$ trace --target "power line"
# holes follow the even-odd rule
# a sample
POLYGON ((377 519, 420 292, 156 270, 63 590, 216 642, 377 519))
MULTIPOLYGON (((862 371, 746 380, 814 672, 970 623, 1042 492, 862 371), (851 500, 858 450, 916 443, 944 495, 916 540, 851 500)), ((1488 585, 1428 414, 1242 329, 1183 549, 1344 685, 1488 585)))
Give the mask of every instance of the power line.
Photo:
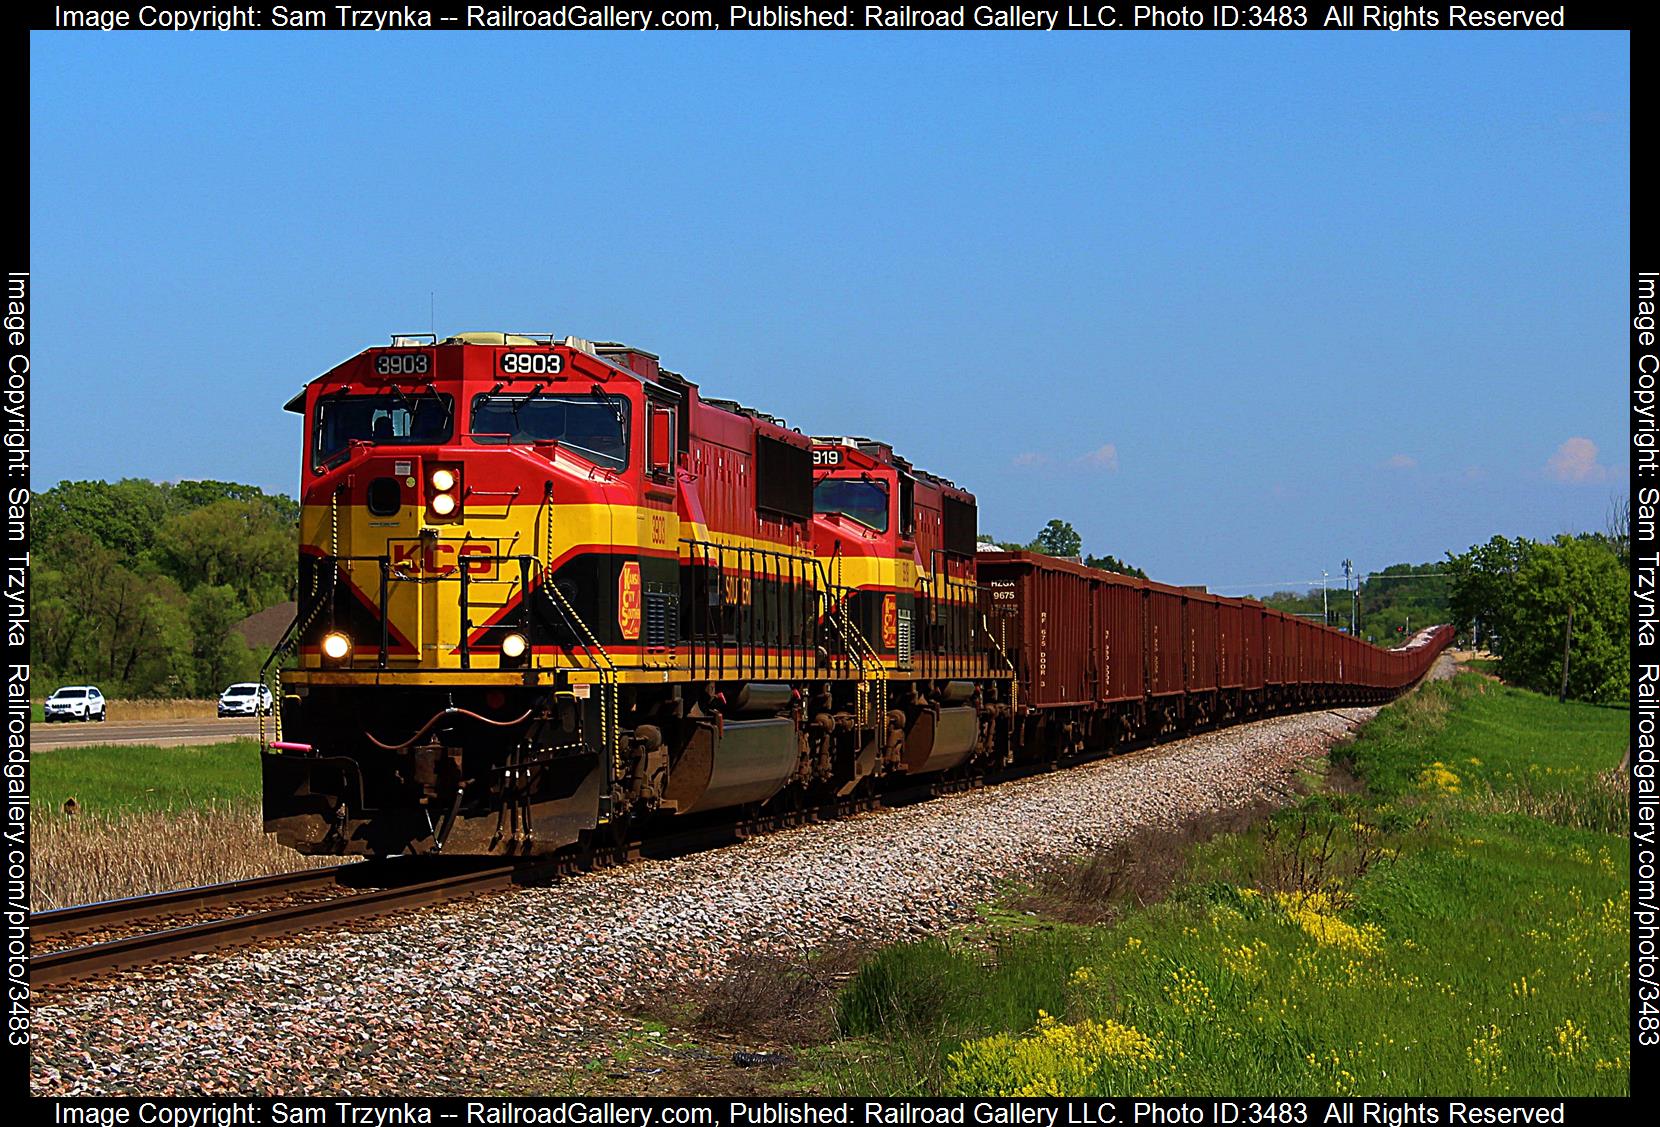
MULTIPOLYGON (((1270 587, 1303 586, 1311 588, 1322 584, 1319 578, 1311 579, 1288 579, 1229 584, 1181 584, 1185 586, 1196 586, 1203 585, 1213 591, 1252 590, 1270 587)), ((1429 578, 1433 577, 1450 578, 1453 573, 1446 571, 1415 573, 1368 573, 1359 577, 1359 582, 1412 578, 1429 578)))

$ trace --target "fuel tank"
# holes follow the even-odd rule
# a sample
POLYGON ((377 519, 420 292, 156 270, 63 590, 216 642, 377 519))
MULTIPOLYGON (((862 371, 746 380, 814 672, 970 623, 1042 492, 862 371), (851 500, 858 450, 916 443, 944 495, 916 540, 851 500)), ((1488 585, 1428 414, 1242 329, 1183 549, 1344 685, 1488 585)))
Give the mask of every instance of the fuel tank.
POLYGON ((765 801, 778 792, 797 770, 802 744, 794 721, 788 717, 746 720, 699 720, 672 766, 664 803, 682 815, 765 801))
POLYGON ((918 713, 905 737, 904 765, 907 773, 915 775, 949 770, 959 765, 971 754, 978 742, 979 734, 978 718, 974 709, 967 707, 947 707, 938 710, 937 717, 933 710, 925 709, 918 713))

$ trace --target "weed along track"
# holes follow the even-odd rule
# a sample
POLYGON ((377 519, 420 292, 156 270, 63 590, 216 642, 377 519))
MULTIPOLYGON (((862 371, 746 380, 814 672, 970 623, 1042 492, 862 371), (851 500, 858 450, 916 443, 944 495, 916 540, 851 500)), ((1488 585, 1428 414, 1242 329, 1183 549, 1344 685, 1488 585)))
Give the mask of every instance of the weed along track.
POLYGON ((327 924, 346 923, 527 885, 544 884, 562 875, 631 863, 645 857, 665 859, 801 826, 889 808, 902 808, 937 797, 1016 781, 1109 758, 1123 765, 1157 751, 1159 744, 1143 742, 1113 755, 1086 754, 1045 765, 1011 767, 968 780, 917 782, 817 807, 735 818, 725 814, 621 844, 593 846, 559 856, 495 863, 479 857, 396 858, 300 871, 65 908, 37 914, 30 922, 36 946, 31 962, 31 980, 38 988, 308 931, 327 924))
MULTIPOLYGON (((638 1024, 632 1015, 672 994, 684 1005, 753 961, 795 965, 815 951, 864 950, 895 940, 942 934, 978 919, 977 908, 1006 884, 1151 827, 1178 828, 1196 817, 1285 799, 1300 765, 1323 753, 1347 726, 1320 711, 1225 728, 1113 758, 904 804, 904 795, 884 795, 882 812, 821 819, 803 811, 794 826, 712 850, 672 839, 648 840, 637 862, 516 887, 511 896, 480 895, 437 912, 389 914, 372 927, 339 927, 172 965, 166 974, 108 974, 94 986, 44 991, 37 1007, 33 1082, 36 1093, 364 1092, 385 1094, 503 1092, 503 1076, 575 1076, 638 1024)), ((703 830, 705 846, 723 837, 713 825, 703 830)), ((733 1047, 767 1049, 766 1036, 733 1047)), ((696 1079, 682 1077, 685 1095, 699 1090, 696 1079)))

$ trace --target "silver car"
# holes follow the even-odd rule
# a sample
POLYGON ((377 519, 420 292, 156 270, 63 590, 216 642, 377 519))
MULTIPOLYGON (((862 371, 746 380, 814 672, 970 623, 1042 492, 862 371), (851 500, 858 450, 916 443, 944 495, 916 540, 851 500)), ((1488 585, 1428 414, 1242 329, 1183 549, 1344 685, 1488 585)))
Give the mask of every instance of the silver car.
POLYGON ((43 712, 45 722, 64 721, 104 721, 107 717, 107 704, 97 686, 63 686, 44 701, 43 712))
POLYGON ((230 686, 222 692, 218 700, 217 713, 219 717, 267 714, 271 712, 273 699, 270 690, 261 683, 238 683, 230 686))

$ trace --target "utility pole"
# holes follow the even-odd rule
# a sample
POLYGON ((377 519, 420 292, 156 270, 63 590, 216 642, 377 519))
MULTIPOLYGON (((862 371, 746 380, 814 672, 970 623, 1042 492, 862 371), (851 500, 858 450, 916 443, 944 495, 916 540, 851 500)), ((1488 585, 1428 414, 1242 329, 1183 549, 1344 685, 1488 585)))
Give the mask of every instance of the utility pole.
POLYGON ((1356 636, 1356 616, 1355 611, 1357 599, 1357 588, 1352 584, 1353 574, 1352 560, 1345 558, 1343 564, 1345 579, 1345 586, 1351 593, 1351 612, 1350 635, 1356 636))
POLYGON ((1329 605, 1327 594, 1327 578, 1328 572, 1322 568, 1322 585, 1323 625, 1330 626, 1329 605))
POLYGON ((1565 703, 1568 687, 1570 653, 1573 617, 1573 607, 1570 603, 1565 629, 1561 687, 1559 694, 1559 703, 1565 703))

